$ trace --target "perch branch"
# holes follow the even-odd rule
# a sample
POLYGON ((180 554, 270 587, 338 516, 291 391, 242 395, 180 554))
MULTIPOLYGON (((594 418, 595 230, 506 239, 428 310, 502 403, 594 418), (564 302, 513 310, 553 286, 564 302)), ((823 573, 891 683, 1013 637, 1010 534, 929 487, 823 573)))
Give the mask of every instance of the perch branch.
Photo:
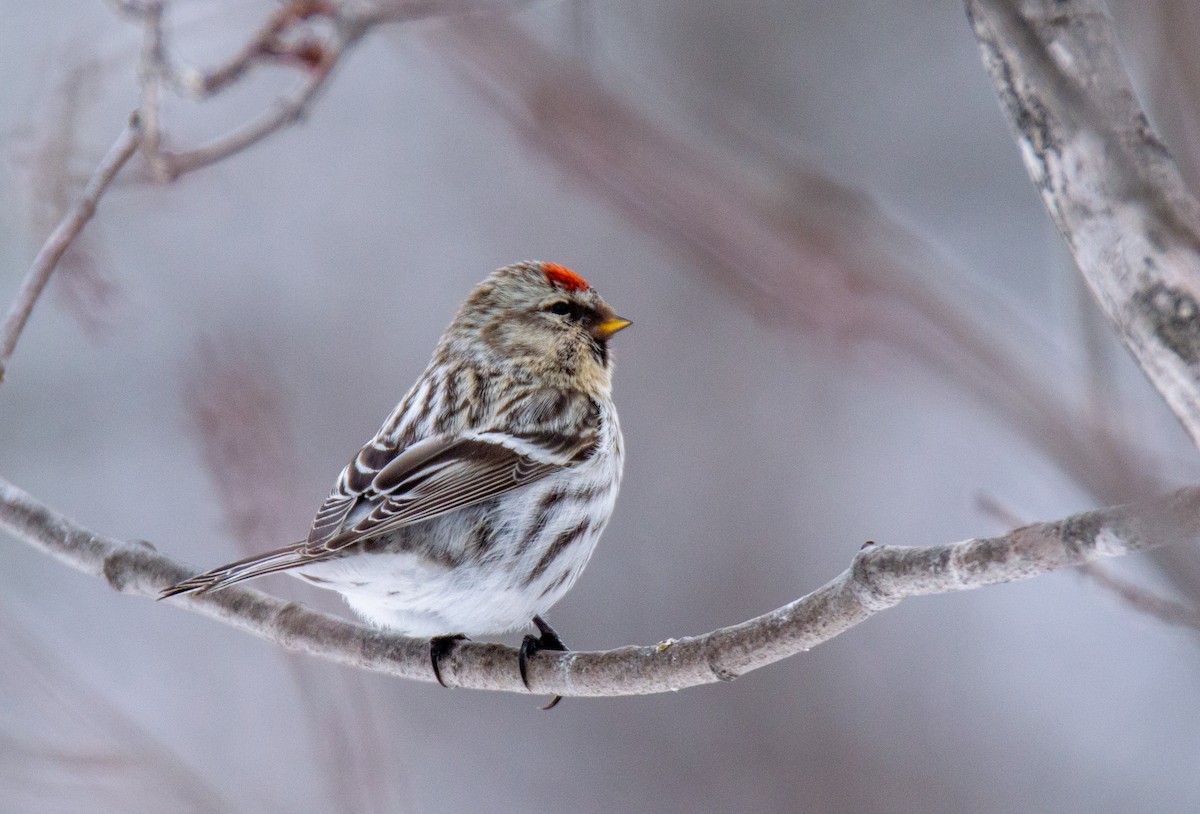
MULTIPOLYGON (((495 643, 463 642, 441 662, 442 675, 449 686, 570 696, 611 696, 656 693, 727 680, 817 646, 909 597, 950 592, 1023 579, 1102 558, 1200 539, 1200 487, 1189 487, 1157 499, 1081 513, 1062 520, 1028 525, 997 537, 972 539, 954 544, 911 548, 866 544, 846 571, 805 597, 746 622, 698 636, 596 652, 539 653, 530 663, 528 691, 518 675, 516 650, 495 643)), ((174 603, 291 649, 398 677, 433 682, 427 640, 391 635, 252 590, 234 587, 216 593, 172 599, 174 603)), ((122 542, 85 529, 0 478, 0 528, 82 572, 102 578, 119 592, 149 597, 192 574, 192 569, 155 551, 149 544, 122 542)))
MULTIPOLYGON (((1095 583, 1114 595, 1131 608, 1169 625, 1187 627, 1200 631, 1200 611, 1188 604, 1164 597, 1112 574, 1104 565, 1090 561, 1079 566, 1078 571, 1092 579, 1095 583)), ((1017 516, 1012 510, 990 495, 980 495, 976 503, 982 511, 993 516, 1011 527, 1025 526, 1025 520, 1017 516)))
POLYGON ((1196 444, 1200 445, 1200 204, 1187 191, 1178 168, 1148 122, 1121 61, 1111 19, 1100 0, 1025 0, 967 0, 966 9, 994 84, 1019 144, 1026 167, 1079 269, 1108 318, 1196 444))

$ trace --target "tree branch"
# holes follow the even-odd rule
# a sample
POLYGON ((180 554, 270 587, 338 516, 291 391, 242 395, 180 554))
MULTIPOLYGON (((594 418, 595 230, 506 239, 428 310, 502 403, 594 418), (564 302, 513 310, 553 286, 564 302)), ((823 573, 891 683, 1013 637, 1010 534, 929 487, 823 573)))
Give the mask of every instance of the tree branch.
POLYGON ((274 133, 300 120, 341 59, 373 26, 434 16, 458 15, 515 9, 524 0, 342 0, 293 0, 273 14, 264 27, 226 63, 206 73, 195 73, 190 82, 173 68, 163 41, 164 0, 115 0, 118 11, 140 18, 143 28, 143 45, 140 61, 141 105, 95 172, 77 202, 40 249, 0 329, 0 381, 33 308, 59 262, 95 212, 99 200, 117 174, 140 147, 157 179, 169 180, 220 161, 253 146, 274 133), (198 97, 213 95, 240 80, 255 61, 266 57, 290 59, 305 66, 309 75, 271 111, 210 142, 190 150, 175 152, 162 150, 161 94, 164 84, 172 89, 193 88, 198 97), (294 24, 312 17, 328 17, 335 31, 323 40, 303 39, 293 42, 282 38, 294 24))
MULTIPOLYGON (((951 592, 1024 579, 1103 558, 1200 539, 1200 487, 1188 487, 1158 499, 1077 514, 1062 520, 1025 526, 1001 536, 928 547, 863 546, 848 569, 811 594, 754 619, 699 636, 597 652, 539 653, 530 661, 530 692, 571 696, 613 696, 656 693, 732 679, 821 644, 908 597, 951 592)), ((252 590, 234 587, 216 593, 172 599, 173 603, 294 650, 402 678, 433 682, 427 640, 391 635, 252 590)), ((88 531, 0 478, 0 528, 80 571, 103 578, 118 592, 154 598, 163 589, 191 575, 192 569, 156 552, 150 544, 122 542, 88 531)), ((518 674, 516 650, 497 644, 464 641, 441 662, 442 676, 450 686, 527 693, 518 674)))
POLYGON ((334 0, 293 0, 279 7, 242 47, 222 64, 203 72, 194 70, 181 73, 174 69, 163 45, 163 1, 155 0, 126 10, 144 18, 144 42, 142 68, 143 104, 155 126, 148 131, 146 151, 158 179, 167 181, 225 159, 255 145, 276 132, 302 120, 310 105, 326 84, 335 67, 362 37, 378 25, 435 17, 448 17, 514 10, 527 0, 334 0), (263 61, 288 62, 307 70, 307 76, 270 111, 199 147, 176 152, 160 149, 160 131, 156 113, 161 82, 198 100, 215 96, 241 80, 263 61), (325 20, 333 30, 324 36, 294 30, 311 20, 325 20))
POLYGON ((1136 98, 1118 52, 1112 22, 1100 0, 967 0, 966 9, 1003 107, 1015 131, 1026 167, 1076 262, 1105 313, 1196 444, 1200 446, 1200 204, 1187 192, 1178 168, 1151 127, 1136 98))
POLYGON ((92 176, 79 199, 43 244, 21 284, 20 288, 0 330, 0 381, 30 314, 59 261, 95 213, 99 200, 115 176, 139 148, 143 132, 139 117, 135 114, 131 118, 92 176))
POLYGON ((350 49, 364 32, 358 31, 351 36, 334 38, 314 52, 316 61, 310 68, 308 76, 289 96, 276 102, 274 109, 232 131, 196 148, 179 152, 162 151, 156 155, 155 165, 164 180, 174 180, 182 175, 224 160, 253 146, 276 132, 302 120, 309 106, 327 82, 334 68, 346 51, 350 49))

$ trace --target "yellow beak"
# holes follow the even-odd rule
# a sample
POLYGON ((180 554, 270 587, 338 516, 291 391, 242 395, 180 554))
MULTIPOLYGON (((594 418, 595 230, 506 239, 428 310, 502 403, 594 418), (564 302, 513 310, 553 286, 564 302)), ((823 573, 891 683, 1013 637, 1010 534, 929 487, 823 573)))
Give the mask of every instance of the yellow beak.
POLYGON ((632 324, 630 320, 615 316, 598 323, 593 327, 592 332, 597 339, 606 340, 614 334, 632 324))

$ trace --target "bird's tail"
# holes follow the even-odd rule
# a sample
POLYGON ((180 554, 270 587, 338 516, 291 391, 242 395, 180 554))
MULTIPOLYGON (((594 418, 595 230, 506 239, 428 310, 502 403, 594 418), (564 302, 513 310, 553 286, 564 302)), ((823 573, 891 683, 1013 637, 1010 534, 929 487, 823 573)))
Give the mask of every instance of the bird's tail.
POLYGON ((182 581, 162 591, 158 599, 189 593, 202 594, 222 589, 235 583, 286 570, 314 561, 314 557, 308 552, 306 543, 297 543, 221 566, 182 581))

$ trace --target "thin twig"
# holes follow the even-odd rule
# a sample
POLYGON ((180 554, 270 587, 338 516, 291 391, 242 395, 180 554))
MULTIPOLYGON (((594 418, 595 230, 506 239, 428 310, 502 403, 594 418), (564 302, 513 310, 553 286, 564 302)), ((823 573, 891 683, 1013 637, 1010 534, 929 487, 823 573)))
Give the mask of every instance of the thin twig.
MULTIPOLYGON (((1023 579, 1102 558, 1200 539, 1200 487, 1189 487, 1157 499, 1078 514, 1059 521, 1029 525, 998 537, 976 538, 955 544, 908 548, 866 544, 847 570, 813 593, 762 616, 699 636, 666 640, 652 646, 630 646, 599 652, 540 653, 530 661, 529 690, 521 684, 515 649, 496 644, 463 642, 441 661, 441 676, 449 686, 570 696, 612 696, 655 693, 728 680, 819 645, 908 597, 957 591, 1023 579)), ((292 649, 345 664, 404 678, 433 682, 427 640, 391 635, 252 590, 235 587, 211 594, 185 596, 170 602, 292 649)), ((0 478, 0 528, 76 569, 103 578, 119 592, 148 597, 192 574, 193 570, 143 544, 122 542, 86 530, 0 478)))
POLYGON ((143 20, 143 42, 139 70, 142 95, 140 113, 144 129, 144 152, 151 169, 159 180, 166 180, 168 172, 161 159, 161 145, 162 137, 160 111, 162 85, 168 74, 163 29, 163 3, 156 0, 149 0, 141 12, 143 20))
POLYGON ((283 38, 295 24, 315 16, 334 16, 337 8, 331 3, 320 0, 293 0, 276 10, 254 36, 224 64, 199 76, 196 81, 188 83, 192 91, 202 98, 216 94, 242 79, 253 66, 266 58, 284 56, 283 38))
POLYGON ((309 106, 326 83, 339 59, 362 35, 363 31, 354 31, 343 37, 333 38, 321 51, 319 63, 311 67, 308 76, 290 96, 278 102, 275 109, 233 131, 196 148, 179 152, 160 152, 164 175, 170 181, 186 173, 214 164, 253 146, 274 133, 302 120, 309 106))
POLYGON ((368 27, 385 23, 402 22, 434 17, 449 18, 466 16, 506 14, 528 5, 534 0, 339 0, 336 4, 340 18, 368 27))
POLYGON ((157 104, 155 85, 167 80, 169 85, 198 99, 214 96, 246 77, 254 66, 266 60, 292 62, 308 74, 290 94, 277 102, 272 110, 198 147, 176 152, 160 150, 157 140, 148 154, 157 178, 171 182, 186 173, 220 162, 255 145, 272 134, 301 121, 339 63, 360 39, 376 26, 432 17, 454 16, 510 11, 524 4, 521 0, 386 0, 351 2, 332 0, 292 0, 272 13, 265 24, 227 61, 206 71, 175 72, 162 46, 161 4, 151 3, 139 11, 145 18, 144 76, 157 77, 144 81, 143 100, 157 104), (288 39, 296 25, 313 18, 326 18, 334 30, 326 36, 288 39))
POLYGON ((6 368, 21 333, 33 308, 60 260, 94 214, 100 199, 116 175, 137 150, 141 142, 143 130, 139 116, 134 113, 88 182, 79 199, 43 244, 21 284, 20 288, 0 330, 0 381, 3 381, 6 368))

